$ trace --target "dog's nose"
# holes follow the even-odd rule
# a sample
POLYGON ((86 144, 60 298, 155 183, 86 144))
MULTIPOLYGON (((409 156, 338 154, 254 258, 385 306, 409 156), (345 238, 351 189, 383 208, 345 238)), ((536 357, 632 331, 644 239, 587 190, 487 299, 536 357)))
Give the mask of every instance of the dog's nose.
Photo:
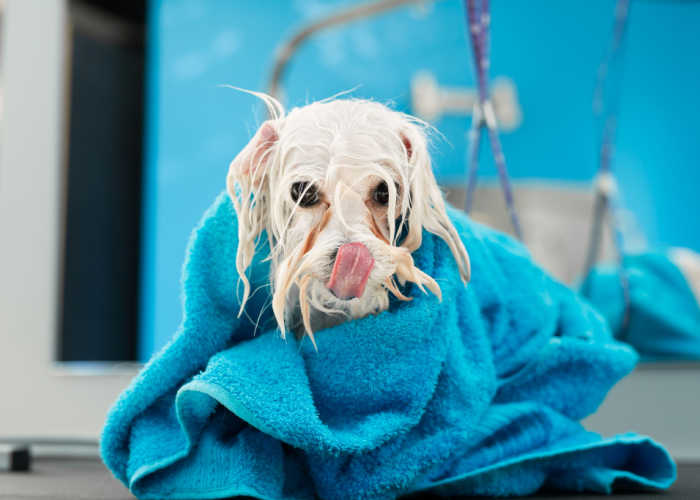
POLYGON ((357 242, 343 244, 337 251, 334 264, 327 287, 340 299, 349 299, 357 297, 361 297, 364 292, 371 271, 375 262, 369 250, 364 244, 357 242))

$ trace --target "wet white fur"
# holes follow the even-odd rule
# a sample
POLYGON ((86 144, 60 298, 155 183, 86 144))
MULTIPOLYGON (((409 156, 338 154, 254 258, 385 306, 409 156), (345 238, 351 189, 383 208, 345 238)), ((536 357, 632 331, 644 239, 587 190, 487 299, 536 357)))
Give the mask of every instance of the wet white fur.
POLYGON ((246 275, 264 230, 271 249, 271 281, 273 289, 273 310, 283 336, 287 329, 309 333, 313 341, 313 332, 352 318, 358 318, 387 309, 394 276, 402 286, 407 280, 441 294, 437 283, 414 266, 410 254, 420 246, 423 228, 447 242, 457 263, 461 277, 466 284, 470 271, 468 254, 447 215, 442 195, 433 175, 423 122, 375 102, 353 99, 330 99, 295 108, 286 114, 279 102, 264 94, 250 92, 266 102, 271 119, 264 123, 250 142, 231 163, 227 180, 227 188, 238 216, 239 234, 236 267, 243 284, 242 311, 250 294, 250 285, 246 275), (325 286, 331 274, 334 252, 341 244, 360 241, 371 251, 375 262, 363 295, 350 300, 337 299, 325 286), (321 189, 323 202, 308 208, 300 207, 290 196, 291 185, 299 180, 313 183, 321 189), (389 204, 383 208, 372 200, 372 191, 383 179, 389 187, 389 204), (388 223, 397 220, 408 223, 407 235, 399 242, 402 226, 388 223), (371 229, 374 223, 381 233, 381 238, 371 229))

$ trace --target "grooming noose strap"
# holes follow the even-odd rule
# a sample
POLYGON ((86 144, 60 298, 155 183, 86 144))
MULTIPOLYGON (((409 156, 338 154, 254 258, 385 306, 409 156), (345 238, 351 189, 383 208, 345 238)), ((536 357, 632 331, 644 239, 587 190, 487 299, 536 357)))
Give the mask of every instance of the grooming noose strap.
POLYGON ((514 232, 518 239, 522 240, 522 232, 520 223, 515 209, 512 189, 498 132, 495 115, 488 88, 489 81, 488 77, 490 34, 490 11, 489 0, 465 0, 467 20, 467 28, 472 48, 477 85, 478 97, 472 116, 472 123, 468 138, 468 162, 469 168, 465 208, 468 213, 471 209, 473 195, 477 180, 479 151, 483 128, 487 129, 491 149, 495 164, 497 168, 507 209, 514 232))

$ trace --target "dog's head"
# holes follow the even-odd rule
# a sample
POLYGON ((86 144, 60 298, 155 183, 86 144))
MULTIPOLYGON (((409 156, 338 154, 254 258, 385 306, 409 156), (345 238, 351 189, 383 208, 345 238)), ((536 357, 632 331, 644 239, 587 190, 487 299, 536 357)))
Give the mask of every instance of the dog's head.
POLYGON ((263 94, 255 94, 266 102, 273 118, 263 123, 253 138, 231 163, 227 180, 227 188, 238 216, 239 242, 236 267, 244 286, 241 312, 251 291, 246 272, 252 261, 261 233, 266 232, 271 251, 272 309, 283 335, 287 329, 305 330, 313 342, 313 331, 352 318, 358 318, 388 309, 389 293, 408 301, 398 288, 409 281, 440 296, 438 284, 414 265, 411 253, 420 247, 423 228, 442 238, 452 251, 463 280, 468 282, 470 270, 468 254, 446 213, 444 202, 432 172, 423 122, 372 101, 338 99, 318 102, 294 109, 286 115, 278 102, 263 94))

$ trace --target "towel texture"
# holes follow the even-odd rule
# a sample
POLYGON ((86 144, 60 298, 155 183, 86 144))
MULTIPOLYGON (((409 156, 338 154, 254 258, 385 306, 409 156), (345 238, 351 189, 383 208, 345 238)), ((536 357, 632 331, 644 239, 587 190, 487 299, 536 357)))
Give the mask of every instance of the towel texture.
POLYGON ((446 244, 426 232, 422 247, 413 254, 417 265, 441 284, 443 302, 410 286, 406 291, 415 300, 392 304, 389 311, 316 333, 318 353, 308 340, 282 339, 270 320, 267 265, 262 249, 252 269, 254 295, 243 316, 237 320, 236 219, 229 199, 222 193, 193 234, 183 272, 184 319, 172 341, 151 360, 109 411, 101 443, 104 463, 141 498, 214 498, 243 495, 266 499, 327 498, 392 498, 417 491, 448 495, 525 495, 542 487, 609 492, 615 483, 665 488, 675 479, 675 466, 664 449, 646 437, 629 433, 606 439, 583 429, 577 421, 595 411, 612 385, 632 369, 638 357, 632 349, 613 339, 602 317, 576 295, 535 266, 523 247, 509 238, 477 224, 452 209, 450 214, 472 258, 472 282, 465 288, 446 244))
POLYGON ((628 282, 629 304, 627 312, 619 266, 601 265, 593 269, 581 286, 581 291, 606 319, 616 337, 632 345, 644 360, 700 360, 700 307, 694 294, 682 273, 665 253, 642 253, 624 256, 622 267, 628 282))

